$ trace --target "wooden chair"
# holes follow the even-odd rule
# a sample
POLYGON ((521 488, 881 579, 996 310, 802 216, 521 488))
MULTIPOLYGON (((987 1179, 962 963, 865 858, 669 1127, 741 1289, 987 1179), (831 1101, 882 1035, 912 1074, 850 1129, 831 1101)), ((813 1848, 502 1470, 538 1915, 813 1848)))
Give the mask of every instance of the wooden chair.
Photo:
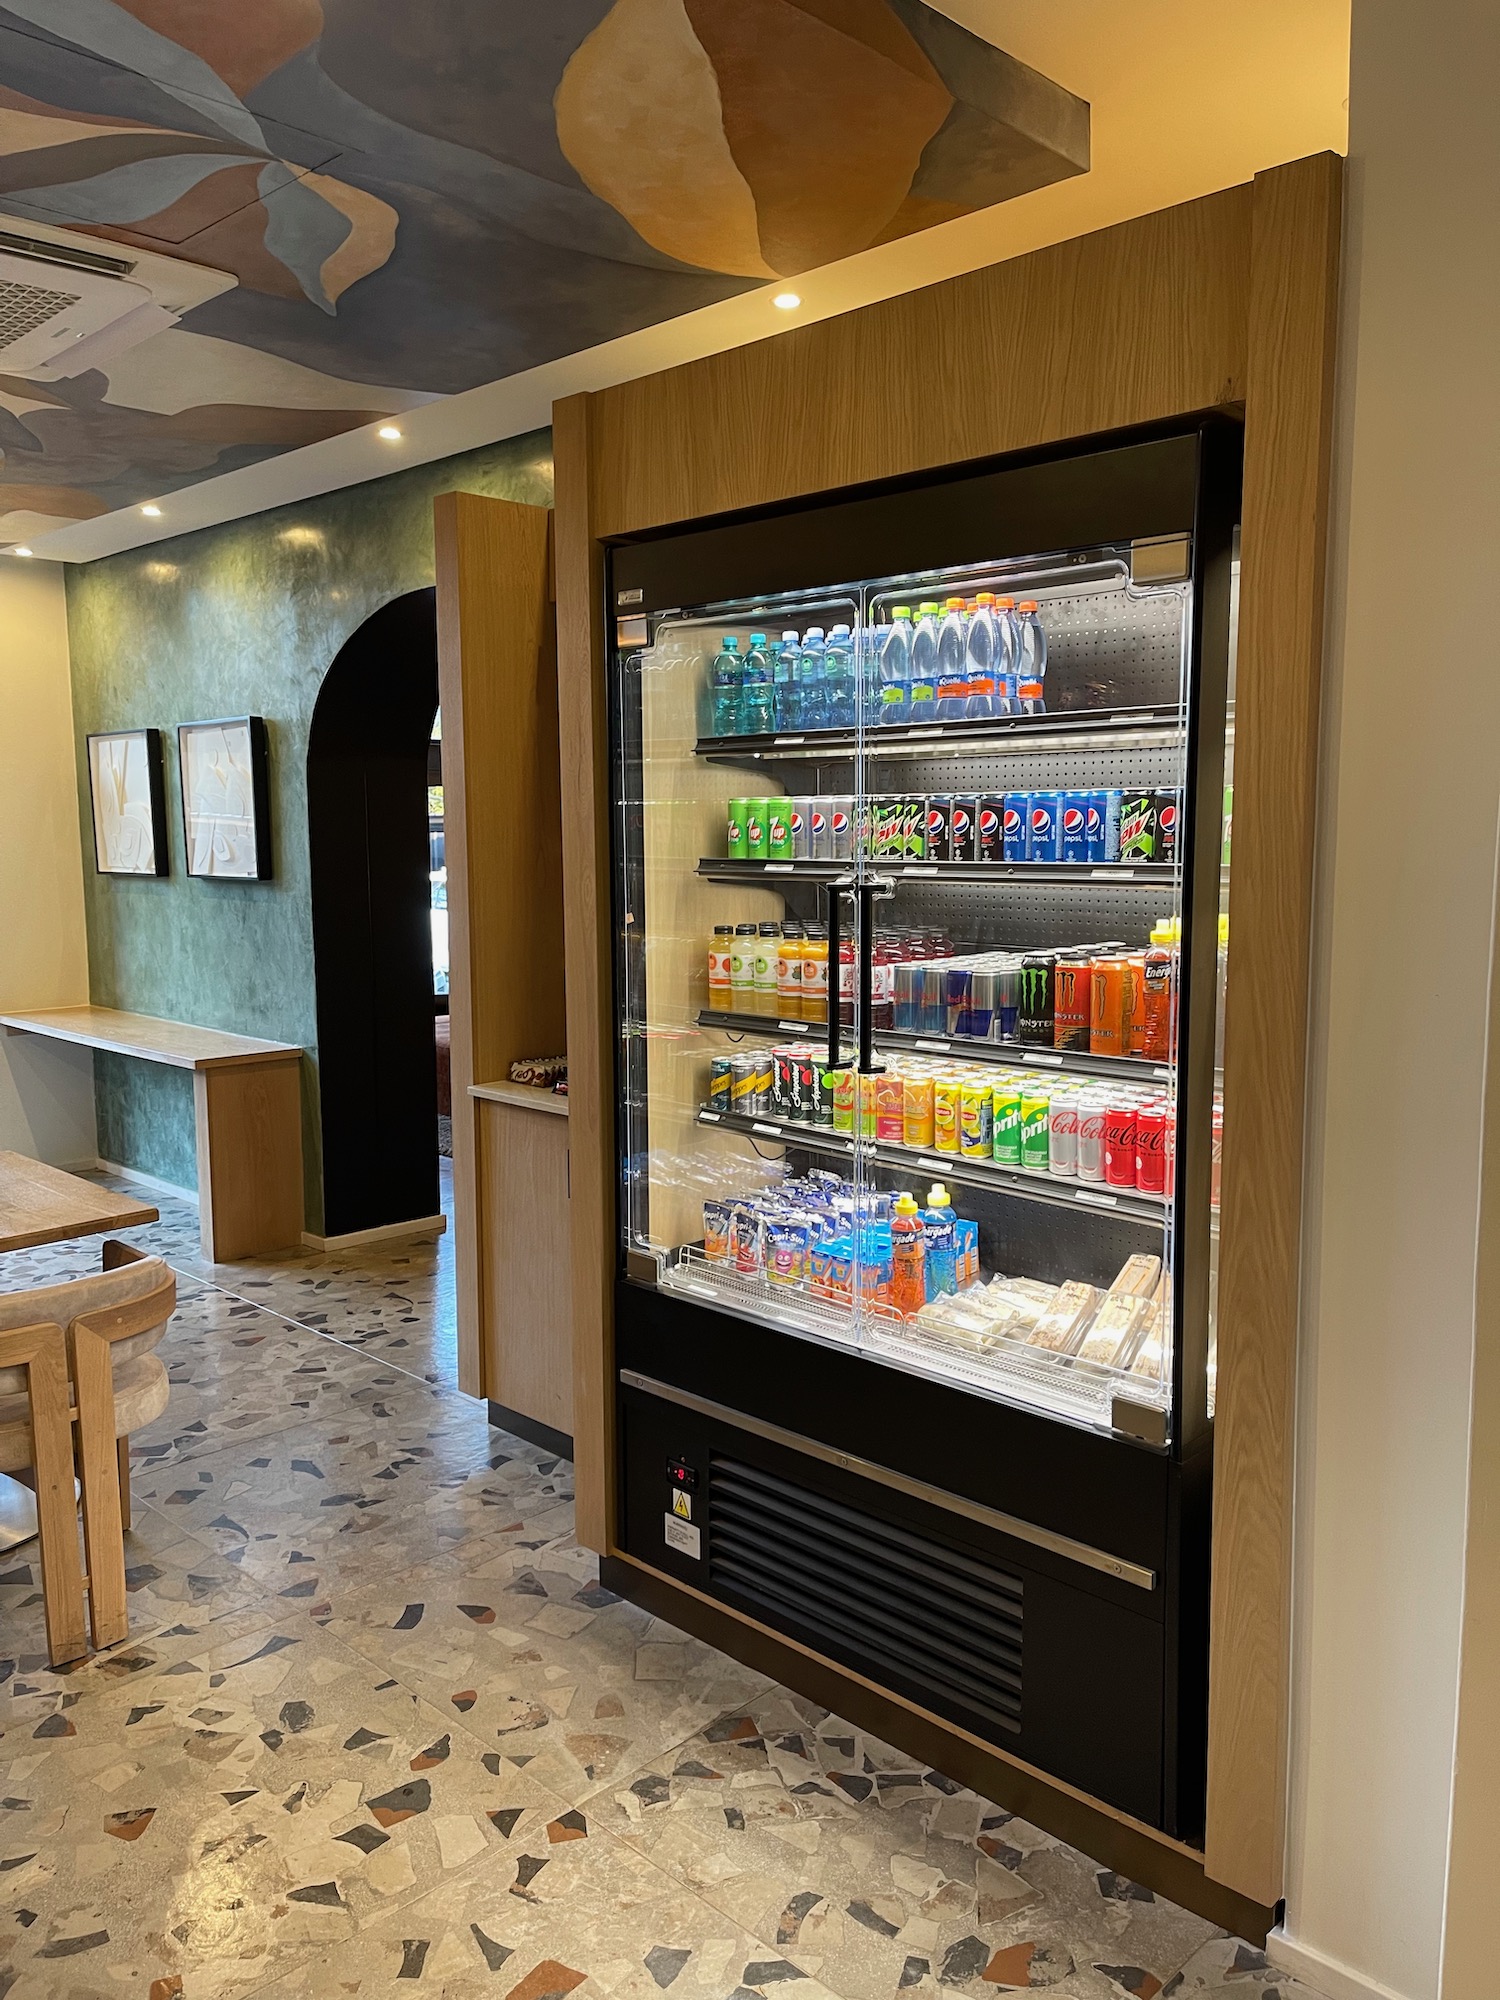
POLYGON ((61 1326, 43 1322, 0 1331, 0 1383, 24 1382, 24 1387, 5 1396, 8 1418, 0 1428, 0 1466, 17 1470, 17 1443, 35 1493, 45 1622, 49 1657, 54 1666, 78 1658, 88 1650, 84 1613, 84 1578, 80 1561, 74 1486, 73 1415, 71 1406, 66 1337, 61 1326), (20 1415, 10 1409, 17 1403, 25 1405, 20 1415))
MULTIPOLYGON (((122 1533, 130 1523, 128 1435, 160 1415, 169 1398, 166 1369, 155 1352, 176 1305, 175 1278, 165 1262, 119 1242, 106 1242, 100 1274, 21 1293, 0 1293, 0 1335, 51 1331, 62 1343, 67 1377, 71 1377, 74 1451, 82 1496, 90 1633, 96 1649, 119 1643, 128 1633, 122 1533)), ((40 1468, 31 1454, 30 1395, 24 1395, 18 1367, 0 1366, 0 1471, 20 1471, 37 1466, 39 1520, 41 1515, 40 1468)), ((47 1557, 43 1550, 44 1599, 46 1595, 47 1557)), ((54 1644, 49 1606, 49 1649, 54 1644)), ((81 1648, 53 1660, 77 1657, 81 1648)))

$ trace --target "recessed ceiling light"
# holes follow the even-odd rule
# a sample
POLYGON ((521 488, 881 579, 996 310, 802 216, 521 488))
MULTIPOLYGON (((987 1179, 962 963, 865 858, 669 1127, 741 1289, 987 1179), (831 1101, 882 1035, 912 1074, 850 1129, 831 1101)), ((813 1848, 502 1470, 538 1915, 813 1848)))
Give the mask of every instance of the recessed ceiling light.
POLYGON ((12 553, 17 557, 28 558, 32 557, 34 552, 29 546, 18 546, 13 549, 12 553))
POLYGON ((140 510, 144 517, 153 518, 159 518, 163 512, 160 506, 154 503, 146 503, 140 510))
POLYGON ((800 295, 790 291, 786 291, 775 295, 772 302, 779 309, 787 311, 796 310, 802 303, 800 295))
POLYGON ((403 435, 398 427, 392 424, 386 424, 379 427, 377 433, 378 437, 386 441, 399 441, 403 435))

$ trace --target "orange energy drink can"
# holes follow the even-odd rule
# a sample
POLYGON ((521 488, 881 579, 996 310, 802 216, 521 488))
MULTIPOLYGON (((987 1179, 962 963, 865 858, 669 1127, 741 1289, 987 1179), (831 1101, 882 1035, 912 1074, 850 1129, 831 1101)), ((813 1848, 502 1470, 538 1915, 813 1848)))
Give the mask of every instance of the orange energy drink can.
POLYGON ((904 1080, 903 1103, 904 1142, 908 1147, 930 1149, 935 1144, 934 1111, 934 1084, 931 1075, 908 1075, 904 1080))
POLYGON ((1091 963, 1086 959, 1060 959, 1055 967, 1054 1046, 1059 1049, 1084 1050, 1089 1048, 1091 1029, 1091 963))
POLYGON ((961 1084, 957 1076, 945 1075, 933 1079, 934 1149, 940 1152, 958 1153, 960 1149, 960 1116, 961 1084))
POLYGON ((904 1141, 904 1082, 899 1074, 888 1072, 875 1078, 875 1137, 882 1142, 900 1144, 904 1141))
POLYGON ((1128 1053, 1129 1014, 1127 989, 1128 973, 1125 961, 1116 957, 1092 960, 1090 981, 1091 1021, 1089 1048, 1094 1055, 1119 1056, 1128 1053))

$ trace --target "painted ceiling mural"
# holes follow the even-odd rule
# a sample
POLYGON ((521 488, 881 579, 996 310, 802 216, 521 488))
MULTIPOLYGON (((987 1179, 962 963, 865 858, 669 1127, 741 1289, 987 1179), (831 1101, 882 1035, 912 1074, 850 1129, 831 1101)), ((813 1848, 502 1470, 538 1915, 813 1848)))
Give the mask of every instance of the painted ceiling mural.
POLYGON ((232 283, 162 332, 65 380, 7 374, 0 341, 0 543, 131 504, 593 345, 995 203, 1088 167, 1088 106, 916 0, 240 0, 0 0, 0 231, 46 224, 226 274, 232 283))

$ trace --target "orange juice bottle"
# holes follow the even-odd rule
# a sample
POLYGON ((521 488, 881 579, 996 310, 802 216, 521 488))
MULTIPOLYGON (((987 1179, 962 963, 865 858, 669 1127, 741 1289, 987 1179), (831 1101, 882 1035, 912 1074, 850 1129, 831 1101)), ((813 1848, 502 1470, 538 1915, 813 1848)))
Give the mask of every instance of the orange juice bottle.
POLYGON ((804 941, 802 955, 801 1016, 804 1020, 825 1022, 827 1018, 828 992, 828 962, 829 946, 826 932, 814 927, 804 941))
POLYGON ((800 924, 784 923, 778 950, 776 993, 776 1014, 780 1020, 798 1020, 802 1018, 803 939, 800 924))
POLYGON ((735 927, 731 924, 715 924, 712 930, 708 953, 708 1007, 716 1011, 731 1011, 733 1006, 731 967, 735 927))

